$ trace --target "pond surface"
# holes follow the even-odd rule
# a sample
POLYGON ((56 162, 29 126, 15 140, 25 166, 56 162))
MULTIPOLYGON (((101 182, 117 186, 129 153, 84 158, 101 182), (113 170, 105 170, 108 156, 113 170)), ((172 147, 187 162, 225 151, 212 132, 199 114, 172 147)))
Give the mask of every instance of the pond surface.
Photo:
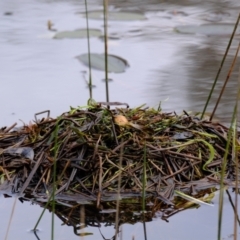
MULTIPOLYGON (((110 73, 108 77, 114 80, 109 83, 110 93, 110 101, 127 102, 132 108, 144 103, 148 106, 157 107, 160 102, 164 111, 202 111, 206 100, 227 46, 229 39, 229 35, 182 34, 173 29, 178 26, 209 24, 235 23, 239 13, 240 4, 239 0, 192 1, 164 1, 142 1, 138 0, 126 1, 112 1, 109 10, 114 11, 120 11, 142 14, 145 19, 130 21, 110 20, 108 24, 109 42, 109 53, 128 60, 129 66, 124 73, 110 73)), ((68 31, 86 27, 86 22, 83 14, 85 9, 82 1, 39 0, 32 1, 28 0, 18 1, 9 0, 0 2, 0 36, 1 72, 0 105, 1 109, 0 126, 8 126, 16 122, 21 125, 22 121, 27 123, 34 118, 34 114, 49 109, 53 118, 73 107, 86 105, 89 95, 85 80, 88 76, 88 68, 79 62, 75 57, 81 54, 87 53, 87 42, 86 38, 78 39, 52 39, 55 33, 47 30, 47 21, 50 20, 58 31, 68 31)), ((172 217, 169 223, 157 220, 147 224, 149 239, 194 239, 216 239, 217 219, 217 201, 211 211, 206 205, 197 210, 189 210, 172 217)), ((42 210, 36 206, 31 206, 17 202, 8 239, 37 239, 30 231, 42 210), (22 222, 22 216, 27 220, 22 222)), ((238 84, 239 56, 236 65, 216 113, 216 117, 227 124, 230 120, 236 98, 238 84)), ((234 56, 240 38, 238 34, 234 39, 225 65, 207 111, 211 113, 234 56)), ((93 98, 97 101, 105 101, 105 95, 104 72, 97 70, 93 70, 93 84, 97 86, 93 91, 93 98)), ((1 229, 6 229, 11 210, 15 199, 6 199, 0 196, 0 208, 1 216, 0 223, 1 229)), ((123 239, 143 239, 141 223, 131 226, 126 224, 123 229, 123 239)), ((80 239, 75 237, 70 227, 62 226, 59 220, 56 224, 56 239, 80 239)), ((46 215, 41 225, 40 234, 41 239, 50 239, 50 216, 46 215)), ((224 226, 223 239, 232 239, 232 217, 229 215, 232 209, 226 211, 227 220, 224 226)), ((100 54, 104 52, 104 42, 99 38, 95 37, 91 39, 91 52, 100 54)), ((92 18, 89 22, 90 27, 103 31, 103 21, 92 18)), ((91 0, 88 7, 92 11, 102 10, 102 1, 91 0)), ((112 237, 115 229, 103 228, 106 238, 112 237)), ((86 239, 102 239, 98 231, 94 230, 94 237, 86 237, 86 239)), ((1 239, 4 239, 5 233, 1 231, 1 239)), ((226 208, 230 207, 227 202, 226 208)))
MULTIPOLYGON (((219 192, 216 192, 212 202, 213 206, 207 206, 203 205, 199 208, 186 210, 169 218, 167 222, 155 217, 152 222, 146 222, 147 239, 180 240, 188 240, 217 239, 218 206, 219 192)), ((23 204, 15 198, 4 198, 0 195, 0 210, 1 214, 0 223, 1 227, 0 236, 1 239, 9 239, 9 240, 18 239, 35 240, 37 239, 31 230, 35 225, 43 209, 35 205, 31 205, 28 203, 23 204), (6 238, 8 225, 10 220, 10 225, 8 238, 6 238), (11 219, 10 217, 13 210, 13 216, 11 219)), ((227 195, 225 195, 224 200, 223 216, 222 235, 223 240, 233 239, 233 232, 234 214, 227 195)), ((143 223, 138 223, 133 225, 129 224, 124 224, 121 229, 122 235, 122 239, 127 240, 137 239, 138 240, 144 240, 143 223)), ((115 230, 112 226, 104 226, 103 223, 101 228, 93 227, 88 227, 83 230, 86 232, 94 234, 83 238, 85 239, 90 240, 104 239, 101 234, 107 239, 110 239, 114 236, 115 230)), ((55 230, 54 239, 61 240, 74 239, 84 239, 73 234, 73 228, 62 224, 61 220, 56 217, 54 222, 55 230)), ((39 239, 50 239, 51 233, 51 213, 45 212, 41 221, 38 227, 39 232, 37 232, 39 239)), ((235 194, 231 194, 233 200, 235 194)), ((240 236, 240 232, 238 230, 238 237, 240 236)))

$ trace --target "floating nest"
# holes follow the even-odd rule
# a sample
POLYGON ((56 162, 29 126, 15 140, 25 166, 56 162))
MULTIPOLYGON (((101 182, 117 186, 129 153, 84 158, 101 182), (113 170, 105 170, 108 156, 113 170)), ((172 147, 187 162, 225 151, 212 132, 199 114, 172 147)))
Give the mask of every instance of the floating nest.
MULTIPOLYGON (((168 211, 167 216, 171 215, 178 203, 174 197, 179 192, 194 196, 199 195, 201 191, 219 184, 220 174, 223 167, 225 172, 225 184, 230 184, 236 178, 235 167, 231 150, 226 154, 227 137, 229 129, 219 123, 215 123, 205 120, 201 120, 196 116, 192 116, 185 112, 180 115, 173 113, 164 113, 158 109, 140 107, 132 109, 119 103, 93 103, 85 108, 74 108, 54 119, 49 116, 38 120, 39 114, 35 114, 35 122, 16 129, 16 125, 0 128, 0 168, 1 180, 0 191, 8 193, 17 193, 23 198, 37 201, 43 203, 53 199, 60 205, 72 209, 73 206, 92 203, 98 211, 108 208, 114 208, 115 204, 106 204, 106 202, 113 202, 121 197, 123 206, 130 203, 130 199, 137 199, 137 209, 142 210, 141 199, 146 200, 146 206, 150 206, 149 202, 154 203, 151 212, 163 211, 163 206, 172 206, 172 211, 168 211), (111 105, 115 105, 115 109, 110 109, 111 105), (225 164, 224 156, 228 157, 225 164), (119 109, 116 105, 122 105, 119 109)), ((127 205, 128 210, 132 208, 127 205)))

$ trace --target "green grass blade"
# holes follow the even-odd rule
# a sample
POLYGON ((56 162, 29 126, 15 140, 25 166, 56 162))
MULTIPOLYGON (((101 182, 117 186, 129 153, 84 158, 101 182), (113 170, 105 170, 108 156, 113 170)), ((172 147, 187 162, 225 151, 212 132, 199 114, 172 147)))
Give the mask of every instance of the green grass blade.
MULTIPOLYGON (((224 193, 224 177, 226 169, 227 163, 227 157, 230 149, 231 141, 233 134, 234 123, 236 116, 237 108, 237 104, 235 104, 234 111, 232 117, 231 124, 228 132, 228 136, 227 143, 224 155, 222 166, 220 184, 220 188, 219 201, 218 220, 218 240, 221 240, 221 233, 222 221, 223 211, 223 207, 224 197, 223 199, 224 193)), ((239 91, 238 94, 239 96, 239 91)))
POLYGON ((201 139, 197 140, 200 141, 204 143, 209 149, 210 155, 209 154, 209 159, 207 160, 203 166, 203 170, 208 171, 210 171, 206 169, 207 165, 211 163, 213 161, 215 153, 215 150, 213 146, 209 143, 201 139))
POLYGON ((210 204, 198 199, 188 195, 180 191, 176 190, 174 190, 175 194, 190 202, 196 203, 197 204, 201 204, 209 206, 215 206, 212 204, 210 204))

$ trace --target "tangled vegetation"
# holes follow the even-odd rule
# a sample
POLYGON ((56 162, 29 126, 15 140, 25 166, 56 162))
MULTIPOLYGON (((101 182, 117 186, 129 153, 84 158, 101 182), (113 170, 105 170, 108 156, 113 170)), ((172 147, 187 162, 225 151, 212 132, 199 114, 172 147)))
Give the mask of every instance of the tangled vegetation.
MULTIPOLYGON (((195 196, 205 189, 216 186, 219 182, 227 140, 228 128, 219 123, 215 123, 205 120, 201 120, 196 116, 190 115, 185 111, 181 116, 174 113, 164 113, 158 109, 140 107, 133 109, 127 107, 110 109, 111 105, 124 105, 120 103, 93 103, 85 108, 74 108, 55 119, 49 116, 40 120, 36 117, 35 122, 16 129, 14 125, 9 128, 5 127, 0 130, 0 163, 1 181, 0 190, 9 190, 20 193, 23 197, 43 202, 48 201, 52 194, 60 206, 73 206, 77 204, 95 203, 96 209, 113 208, 113 206, 104 203, 116 200, 120 197, 128 203, 127 199, 142 198, 154 202, 152 196, 155 200, 155 212, 169 205, 173 207, 180 204, 173 198, 178 192, 195 196)), ((226 184, 230 184, 235 177, 235 166, 231 152, 228 152, 225 177, 226 184)))

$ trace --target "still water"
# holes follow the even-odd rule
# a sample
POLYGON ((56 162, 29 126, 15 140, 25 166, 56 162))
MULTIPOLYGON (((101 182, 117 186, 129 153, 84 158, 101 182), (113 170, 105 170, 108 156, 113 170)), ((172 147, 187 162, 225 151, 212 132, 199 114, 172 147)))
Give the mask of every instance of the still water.
MULTIPOLYGON (((198 240, 207 239, 212 240, 217 239, 218 203, 219 193, 217 192, 212 202, 214 206, 206 206, 204 205, 197 209, 186 210, 169 218, 169 222, 166 222, 157 218, 152 221, 146 223, 147 235, 147 239, 154 240, 198 240)), ((37 240, 37 239, 31 230, 35 225, 42 211, 42 209, 35 205, 23 204, 19 201, 12 198, 5 199, 0 195, 0 211, 1 215, 0 222, 1 229, 0 234, 0 239, 5 239, 10 218, 11 212, 13 209, 13 217, 11 221, 8 237, 9 240, 21 239, 30 240, 37 240)), ((61 220, 55 218, 55 239, 58 240, 80 239, 93 240, 101 240, 105 239, 101 236, 100 231, 106 239, 110 239, 114 236, 115 230, 114 228, 109 226, 107 228, 103 223, 100 229, 94 227, 88 227, 84 229, 84 233, 89 232, 94 235, 83 237, 76 236, 73 232, 73 228, 62 224, 61 220)), ((227 196, 225 196, 224 201, 223 217, 222 238, 224 240, 228 240, 233 239, 233 223, 234 215, 227 196)), ((133 225, 129 224, 124 224, 121 229, 122 233, 122 239, 126 240, 130 240, 134 239, 139 240, 144 240, 143 223, 138 223, 133 225)), ((51 213, 45 212, 41 221, 38 227, 38 237, 42 240, 51 239, 51 213)), ((238 237, 240 237, 240 233, 238 230, 238 237)))
MULTIPOLYGON (((144 104, 155 107, 161 102, 162 108, 167 111, 201 111, 203 107, 218 69, 229 40, 229 36, 207 36, 199 34, 181 34, 174 31, 174 27, 181 25, 215 23, 235 23, 239 12, 239 1, 199 1, 179 1, 178 6, 171 1, 151 1, 147 4, 139 1, 110 1, 110 10, 116 10, 142 12, 147 19, 143 21, 110 21, 108 31, 110 36, 116 36, 115 40, 109 40, 109 53, 119 56, 127 60, 130 66, 123 74, 109 74, 109 78, 114 79, 110 84, 110 101, 127 102, 132 107, 144 104)), ((1 111, 0 126, 12 124, 20 119, 25 122, 31 120, 36 112, 51 110, 51 115, 54 117, 68 110, 70 106, 81 106, 86 104, 89 95, 82 72, 89 70, 74 57, 82 53, 87 53, 87 39, 73 39, 55 40, 51 38, 53 34, 47 30, 47 21, 51 20, 58 31, 71 30, 86 27, 86 22, 82 15, 75 12, 84 12, 84 5, 78 1, 12 1, 0 1, 0 7, 1 81, 0 95, 1 99, 1 111), (6 15, 9 11, 13 15, 6 15)), ((239 64, 239 57, 236 66, 221 102, 216 116, 229 122, 236 97, 239 64)), ((212 110, 234 55, 239 39, 239 34, 234 40, 229 54, 228 61, 222 72, 210 105, 208 112, 212 110)), ((104 72, 94 70, 93 75, 93 83, 96 87, 93 93, 93 98, 97 101, 105 101, 105 95, 104 72)), ((98 38, 91 38, 91 52, 100 53, 104 52, 104 43, 98 38)), ((102 9, 101 5, 102 1, 89 1, 89 11, 102 9)), ((103 30, 103 24, 101 20, 90 20, 89 27, 103 30)))
MULTIPOLYGON (((174 27, 191 24, 196 25, 214 23, 235 23, 239 13, 240 5, 239 0, 223 1, 200 1, 195 0, 183 1, 151 1, 132 0, 128 1, 115 1, 111 0, 109 9, 113 11, 124 11, 142 13, 147 20, 125 21, 109 21, 108 26, 109 35, 113 37, 109 42, 109 53, 119 56, 127 60, 130 66, 124 73, 118 74, 110 73, 108 77, 114 80, 110 83, 110 101, 127 102, 132 108, 145 103, 149 106, 157 107, 160 102, 163 110, 180 112, 184 109, 188 111, 202 111, 208 94, 219 67, 229 40, 229 36, 207 36, 203 34, 182 34, 174 31, 174 27)), ((50 109, 52 118, 68 110, 70 106, 82 106, 86 104, 89 96, 83 74, 88 77, 88 69, 75 58, 78 54, 87 53, 87 39, 68 39, 58 40, 52 39, 54 33, 47 30, 47 21, 51 20, 58 31, 71 30, 86 27, 86 22, 82 14, 85 10, 84 1, 38 0, 32 1, 26 0, 18 1, 0 1, 0 54, 1 58, 0 91, 0 107, 1 111, 0 126, 7 126, 17 122, 21 125, 22 121, 27 123, 33 119, 35 113, 50 109)), ((160 220, 153 221, 147 225, 150 239, 216 239, 217 215, 217 201, 211 211, 205 206, 197 210, 190 210, 172 217, 170 223, 166 223, 160 220)), ((21 203, 17 201, 8 239, 35 239, 34 235, 29 232, 38 217, 41 210, 37 207, 21 203)), ((239 57, 217 112, 215 116, 228 124, 235 103, 238 84, 239 57)), ((240 39, 238 34, 234 39, 225 65, 207 111, 211 112, 226 76, 240 39)), ((105 101, 104 73, 93 69, 93 83, 96 87, 93 92, 93 98, 97 101, 105 101)), ((1 229, 6 229, 14 201, 0 197, 0 206, 1 216, 0 223, 1 229)), ((131 239, 133 235, 138 239, 143 239, 141 223, 133 226, 127 225, 123 227, 123 239, 131 239)), ((72 229, 61 225, 60 220, 56 225, 56 239, 80 239, 73 235, 72 229)), ((50 239, 50 216, 46 215, 41 227, 40 238, 45 239, 50 239)), ((104 53, 104 42, 98 38, 91 38, 91 52, 104 53)), ((224 239, 231 239, 232 225, 230 214, 224 226, 224 239)), ((88 7, 90 11, 102 10, 102 1, 91 0, 88 7)), ((103 21, 92 18, 89 23, 91 28, 100 29, 103 33, 103 21)), ((115 229, 103 228, 107 239, 111 237, 115 229)), ((98 231, 93 230, 95 235, 85 239, 102 239, 98 231)), ((6 232, 1 230, 0 240, 4 238, 6 232)), ((226 215, 231 213, 232 209, 228 209, 226 215)))

